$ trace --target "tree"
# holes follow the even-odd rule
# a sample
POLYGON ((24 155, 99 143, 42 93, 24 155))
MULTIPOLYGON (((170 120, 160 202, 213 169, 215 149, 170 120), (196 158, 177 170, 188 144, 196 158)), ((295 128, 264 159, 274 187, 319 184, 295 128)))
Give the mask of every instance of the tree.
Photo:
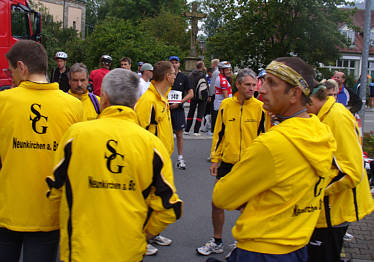
MULTIPOLYGON (((97 24, 93 32, 84 42, 84 49, 86 50, 86 54, 82 61, 91 69, 96 68, 99 64, 99 59, 104 53, 113 57, 113 67, 119 67, 120 63, 119 61, 121 57, 127 56, 131 58, 134 62, 138 61, 142 61, 150 63, 154 63, 160 60, 166 59, 171 54, 182 55, 183 51, 177 46, 161 41, 142 29, 140 26, 136 26, 130 21, 112 17, 109 17, 97 24)), ((134 71, 136 66, 133 62, 133 69, 134 71)))
POLYGON ((208 39, 208 49, 211 55, 230 60, 233 64, 241 66, 250 66, 256 68, 262 67, 277 57, 284 56, 297 55, 312 64, 334 60, 338 57, 338 47, 347 45, 346 40, 338 31, 338 25, 342 23, 352 24, 351 18, 354 10, 341 10, 337 6, 347 4, 346 1, 336 0, 262 0, 257 1, 245 0, 233 1, 216 0, 208 5, 222 17, 223 25, 217 29, 217 33, 208 39))
POLYGON ((177 14, 181 14, 184 9, 186 5, 186 0, 107 0, 104 5, 100 8, 99 13, 99 18, 102 19, 109 16, 114 17, 132 20, 133 21, 139 21, 144 18, 153 17, 157 16, 163 7, 171 13, 177 14))
POLYGON ((86 36, 93 32, 94 28, 98 21, 99 12, 100 8, 102 8, 105 3, 105 0, 87 0, 86 3, 86 36))

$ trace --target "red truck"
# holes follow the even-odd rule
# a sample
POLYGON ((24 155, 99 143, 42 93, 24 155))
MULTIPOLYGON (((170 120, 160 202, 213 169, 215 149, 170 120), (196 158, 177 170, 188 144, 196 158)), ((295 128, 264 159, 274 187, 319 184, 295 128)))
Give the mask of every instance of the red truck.
POLYGON ((5 55, 15 42, 21 39, 31 39, 36 41, 40 41, 41 25, 41 18, 39 13, 31 9, 27 1, 28 0, 0 0, 0 90, 6 89, 11 87, 11 76, 8 70, 8 63, 5 55))

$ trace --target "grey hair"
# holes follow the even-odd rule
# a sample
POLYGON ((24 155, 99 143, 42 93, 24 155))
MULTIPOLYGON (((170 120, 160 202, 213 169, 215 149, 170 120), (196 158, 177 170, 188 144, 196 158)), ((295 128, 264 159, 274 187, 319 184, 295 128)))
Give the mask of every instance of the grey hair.
POLYGON ((87 66, 85 64, 81 63, 76 63, 72 65, 69 70, 68 76, 69 80, 71 78, 71 74, 73 73, 80 72, 85 72, 88 80, 88 73, 87 66))
POLYGON ((133 108, 138 99, 139 93, 139 87, 138 89, 139 81, 139 76, 135 73, 129 70, 124 69, 120 68, 116 68, 107 73, 103 79, 101 88, 102 92, 106 94, 111 105, 120 105, 127 106, 133 108))
POLYGON ((256 80, 257 79, 257 75, 256 74, 253 70, 248 68, 246 68, 239 70, 239 71, 236 77, 236 81, 237 81, 241 84, 243 82, 243 78, 246 76, 250 76, 252 78, 256 80))

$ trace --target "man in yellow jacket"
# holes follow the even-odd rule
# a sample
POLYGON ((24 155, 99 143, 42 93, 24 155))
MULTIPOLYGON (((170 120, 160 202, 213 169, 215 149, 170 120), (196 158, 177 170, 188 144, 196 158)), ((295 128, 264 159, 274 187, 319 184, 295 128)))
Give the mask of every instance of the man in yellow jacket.
POLYGON ((0 261, 18 261, 22 249, 24 261, 56 262, 59 234, 58 201, 51 202, 46 198, 45 193, 48 188, 44 181, 46 176, 53 172, 53 157, 62 136, 67 129, 74 123, 81 121, 83 113, 82 104, 76 99, 60 90, 58 83, 48 83, 46 77, 48 60, 47 53, 42 44, 29 40, 17 41, 6 55, 16 88, 0 92, 0 119, 1 123, 0 134, 0 261))
POLYGON ((369 214, 374 210, 374 202, 370 192, 367 174, 363 165, 363 154, 361 144, 361 135, 355 117, 341 103, 337 103, 334 97, 327 95, 325 85, 321 85, 314 90, 311 96, 312 104, 308 106, 308 111, 317 115, 320 120, 331 128, 337 143, 337 150, 334 157, 333 167, 330 172, 332 177, 325 191, 324 204, 314 232, 308 246, 309 261, 314 262, 331 262, 340 261, 340 255, 343 244, 343 238, 348 228, 349 222, 357 221, 369 214))
POLYGON ((153 80, 147 90, 139 99, 135 107, 135 111, 140 125, 161 139, 171 156, 174 149, 174 144, 173 131, 171 123, 170 110, 167 98, 167 94, 174 82, 176 75, 173 65, 168 61, 160 61, 154 65, 153 76, 153 80))
POLYGON ((72 65, 68 74, 69 80, 70 89, 68 93, 77 98, 82 102, 84 109, 83 121, 96 119, 100 111, 100 101, 98 97, 92 93, 88 92, 87 88, 88 82, 88 74, 87 67, 82 63, 76 63, 72 65))
MULTIPOLYGON (((218 113, 214 131, 211 152, 211 160, 212 164, 210 169, 211 175, 216 177, 217 181, 230 172, 232 168, 241 158, 244 151, 252 142, 257 136, 265 131, 265 114, 262 107, 263 103, 253 97, 257 82, 256 75, 251 69, 243 69, 238 72, 236 79, 236 84, 238 91, 234 96, 223 100, 218 113)), ((213 253, 223 253, 222 233, 224 222, 224 210, 219 208, 212 204, 212 219, 214 232, 213 236, 204 246, 197 248, 197 252, 202 255, 209 255, 213 253)))
POLYGON ((307 258, 306 246, 311 236, 323 205, 323 191, 327 182, 334 153, 336 149, 336 142, 329 128, 320 122, 316 116, 307 114, 305 105, 308 101, 310 92, 313 88, 314 72, 313 68, 297 57, 277 58, 266 67, 266 80, 259 92, 263 95, 264 109, 273 113, 282 122, 255 139, 245 151, 239 162, 235 164, 231 172, 217 182, 213 194, 213 202, 215 206, 228 210, 240 209, 242 212, 231 232, 237 241, 237 247, 229 257, 229 261, 270 261, 305 262, 307 258))
POLYGON ((104 77, 102 85, 101 107, 102 111, 97 120, 82 122, 72 126, 65 134, 59 146, 55 160, 54 177, 46 178, 51 190, 49 194, 50 199, 61 198, 60 216, 61 228, 61 261, 108 261, 141 262, 146 249, 147 240, 158 234, 182 215, 182 202, 176 193, 170 156, 160 139, 138 125, 136 115, 133 108, 138 98, 138 86, 139 78, 134 72, 119 68, 111 71, 104 77))

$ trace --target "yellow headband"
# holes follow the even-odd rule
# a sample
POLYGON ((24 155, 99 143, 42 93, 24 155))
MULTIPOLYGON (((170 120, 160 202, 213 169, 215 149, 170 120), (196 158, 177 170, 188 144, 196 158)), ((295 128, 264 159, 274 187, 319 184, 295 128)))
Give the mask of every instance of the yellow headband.
POLYGON ((307 83, 300 74, 290 67, 280 62, 274 61, 272 61, 266 68, 266 72, 274 75, 293 86, 300 86, 304 95, 309 96, 310 92, 310 91, 309 87, 307 83))

